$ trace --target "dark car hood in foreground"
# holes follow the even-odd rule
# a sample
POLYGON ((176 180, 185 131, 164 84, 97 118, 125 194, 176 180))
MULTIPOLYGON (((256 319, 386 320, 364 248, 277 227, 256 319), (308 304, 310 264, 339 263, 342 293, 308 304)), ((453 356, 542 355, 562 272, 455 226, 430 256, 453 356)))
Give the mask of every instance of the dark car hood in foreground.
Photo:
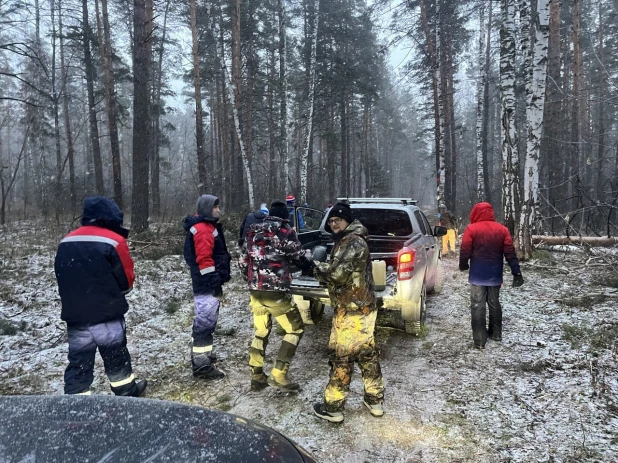
POLYGON ((237 416, 212 410, 165 401, 104 396, 12 396, 0 398, 0 462, 106 462, 300 462, 316 462, 304 450, 274 430, 237 416))

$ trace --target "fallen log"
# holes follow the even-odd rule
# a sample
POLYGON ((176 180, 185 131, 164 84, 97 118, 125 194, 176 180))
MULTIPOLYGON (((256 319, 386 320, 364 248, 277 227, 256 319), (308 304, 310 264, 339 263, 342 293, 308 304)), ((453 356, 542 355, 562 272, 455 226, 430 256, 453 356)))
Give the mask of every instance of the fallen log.
POLYGON ((533 234, 532 239, 533 244, 562 245, 567 245, 572 244, 593 246, 606 247, 614 246, 618 244, 618 237, 578 237, 556 236, 534 235, 533 234))

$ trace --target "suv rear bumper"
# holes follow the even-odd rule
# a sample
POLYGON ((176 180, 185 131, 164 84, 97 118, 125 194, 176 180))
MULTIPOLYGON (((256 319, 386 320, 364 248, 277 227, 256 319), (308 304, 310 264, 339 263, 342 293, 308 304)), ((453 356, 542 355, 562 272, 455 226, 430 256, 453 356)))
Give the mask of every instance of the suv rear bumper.
MULTIPOLYGON (((330 305, 330 300, 327 287, 319 284, 318 280, 308 277, 293 278, 290 290, 291 294, 297 296, 301 297, 306 300, 319 300, 324 303, 330 305)), ((384 310, 401 311, 404 307, 409 310, 411 306, 418 305, 415 301, 403 300, 396 297, 393 293, 394 286, 388 285, 383 291, 376 291, 377 304, 380 309, 384 310)))

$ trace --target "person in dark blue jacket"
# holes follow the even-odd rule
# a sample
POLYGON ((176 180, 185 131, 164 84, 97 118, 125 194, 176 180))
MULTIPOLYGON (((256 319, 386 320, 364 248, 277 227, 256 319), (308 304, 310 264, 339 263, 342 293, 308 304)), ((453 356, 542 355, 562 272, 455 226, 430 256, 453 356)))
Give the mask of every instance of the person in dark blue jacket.
POLYGON ((222 295, 222 285, 230 280, 230 264, 231 258, 227 248, 222 225, 218 222, 220 215, 219 199, 215 196, 209 195, 202 195, 197 200, 197 215, 185 217, 184 228, 187 233, 184 246, 184 258, 190 269, 195 303, 192 336, 193 340, 192 349, 192 365, 194 378, 217 379, 226 375, 216 367, 216 357, 213 351, 213 334, 217 325, 220 303, 219 299, 222 295))
POLYGON ((239 232, 239 239, 237 243, 238 247, 242 248, 246 238, 247 233, 250 228, 253 224, 263 222, 266 217, 269 213, 266 203, 262 203, 259 210, 253 211, 247 214, 244 219, 240 227, 239 232))
POLYGON ((126 328, 124 316, 129 307, 125 296, 132 288, 135 277, 133 264, 126 241, 128 230, 122 227, 124 216, 113 200, 99 196, 85 198, 81 227, 67 235, 60 243, 55 260, 55 272, 62 304, 61 319, 67 323, 69 351, 68 356, 69 364, 64 374, 65 394, 91 394, 95 357, 98 348, 114 395, 141 397, 147 385, 147 380, 136 381, 132 371, 130 355, 126 346, 126 328))

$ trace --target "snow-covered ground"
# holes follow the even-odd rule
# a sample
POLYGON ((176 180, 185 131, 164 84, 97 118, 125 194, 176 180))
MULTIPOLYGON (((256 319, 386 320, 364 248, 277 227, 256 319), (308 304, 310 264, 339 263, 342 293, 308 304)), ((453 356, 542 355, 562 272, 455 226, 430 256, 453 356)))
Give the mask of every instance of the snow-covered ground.
MULTIPOLYGON (((231 412, 275 428, 309 450, 321 462, 618 462, 618 310, 618 275, 611 250, 597 251, 596 256, 571 247, 554 254, 543 250, 538 261, 522 265, 526 285, 515 290, 505 285, 501 296, 504 312, 503 343, 488 341, 486 351, 473 350, 469 322, 467 273, 458 272, 456 258, 445 258, 446 278, 444 293, 429 297, 427 334, 419 339, 392 327, 377 328, 377 338, 386 385, 385 416, 374 419, 362 405, 362 382, 356 369, 342 426, 320 421, 311 414, 311 405, 320 399, 328 374, 326 347, 332 314, 328 308, 321 324, 307 326, 290 373, 304 388, 298 395, 287 395, 269 388, 261 392, 249 392, 248 348, 252 335, 252 320, 248 305, 248 292, 237 271, 225 289, 219 324, 223 333, 214 340, 221 365, 228 375, 218 383, 193 380, 190 368, 190 331, 193 311, 189 277, 182 256, 170 254, 156 260, 141 258, 157 244, 134 243, 137 281, 129 298, 131 309, 127 316, 129 346, 136 375, 150 380, 147 396, 151 398, 172 400, 231 412)), ((25 224, 0 232, 0 394, 61 394, 67 351, 65 328, 59 318, 60 308, 53 271, 53 258, 61 232, 25 224)), ((111 394, 99 358, 93 387, 98 394, 111 394)), ((267 357, 271 363, 281 338, 273 331, 267 357)))

